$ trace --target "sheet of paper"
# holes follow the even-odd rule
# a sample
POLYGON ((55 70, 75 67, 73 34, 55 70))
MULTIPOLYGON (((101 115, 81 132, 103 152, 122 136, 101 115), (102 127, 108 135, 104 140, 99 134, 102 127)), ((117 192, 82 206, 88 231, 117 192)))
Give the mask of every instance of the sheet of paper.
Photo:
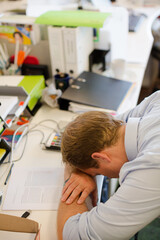
POLYGON ((34 240, 36 235, 36 233, 26 233, 18 232, 2 231, 0 229, 0 239, 7 240, 23 240, 21 239, 26 240, 34 240))
POLYGON ((24 210, 28 209, 35 210, 57 210, 60 198, 63 185, 63 172, 64 172, 63 168, 29 168, 15 167, 12 172, 7 191, 3 206, 3 210, 24 210))

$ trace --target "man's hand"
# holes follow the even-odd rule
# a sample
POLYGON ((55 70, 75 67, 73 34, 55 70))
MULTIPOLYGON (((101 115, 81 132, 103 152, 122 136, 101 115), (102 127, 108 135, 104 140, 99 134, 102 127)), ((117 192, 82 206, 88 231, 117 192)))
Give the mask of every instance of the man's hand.
POLYGON ((65 200, 67 204, 71 204, 80 194, 80 196, 77 202, 78 204, 82 204, 91 192, 92 194, 92 200, 93 206, 96 206, 97 200, 97 187, 94 178, 80 171, 77 171, 72 173, 70 178, 66 183, 63 189, 62 194, 62 199, 61 197, 62 202, 65 202, 65 200))

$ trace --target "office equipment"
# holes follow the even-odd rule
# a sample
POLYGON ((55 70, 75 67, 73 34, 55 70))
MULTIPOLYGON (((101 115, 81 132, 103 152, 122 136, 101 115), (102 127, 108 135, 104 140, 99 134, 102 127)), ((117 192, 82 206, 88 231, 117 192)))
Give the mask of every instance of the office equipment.
MULTIPOLYGON (((5 90, 7 93, 6 95, 13 95, 12 92, 13 89, 15 89, 15 95, 18 96, 22 91, 25 92, 25 95, 28 96, 27 107, 31 114, 34 114, 35 110, 37 110, 37 106, 42 95, 42 91, 45 87, 45 81, 44 76, 40 75, 36 76, 37 75, 32 75, 28 76, 13 76, 1 77, 0 80, 0 95, 3 93, 4 96, 3 90, 1 94, 1 88, 6 88, 6 90, 5 90), (10 89, 9 94, 8 92, 10 86, 10 89), (20 90, 20 88, 22 89, 24 90, 20 90)), ((23 98, 22 102, 24 100, 23 98)))
POLYGON ((0 190, 0 206, 2 202, 3 193, 4 192, 0 190))
POLYGON ((7 142, 8 141, 3 140, 5 139, 0 139, 0 151, 1 149, 0 154, 1 154, 0 157, 0 164, 2 164, 5 159, 10 152, 11 150, 11 148, 7 142))
POLYGON ((23 87, 29 95, 30 96, 30 100, 27 107, 31 114, 33 114, 36 107, 39 103, 39 101, 42 95, 42 91, 45 87, 45 81, 44 76, 40 75, 32 75, 30 76, 24 76, 22 80, 18 85, 19 86, 23 87))
POLYGON ((63 109, 63 107, 66 109, 70 101, 72 102, 79 103, 91 106, 93 106, 110 110, 118 111, 119 108, 126 96, 132 88, 133 87, 133 83, 126 81, 116 79, 103 76, 102 75, 91 72, 86 72, 84 71, 83 73, 79 75, 67 90, 63 93, 60 99, 60 108, 63 109))
POLYGON ((27 210, 29 211, 25 211, 22 215, 21 217, 23 218, 27 218, 31 213, 31 210, 27 210))
POLYGON ((6 152, 6 150, 2 148, 0 148, 0 160, 3 158, 6 152))
POLYGON ((85 70, 87 71, 89 68, 89 62, 88 64, 89 54, 92 52, 93 48, 93 37, 92 28, 84 27, 54 27, 49 26, 48 29, 49 45, 50 51, 51 63, 52 75, 55 75, 59 73, 66 73, 70 75, 70 76, 77 77, 81 72, 85 70))
MULTIPOLYGON (((22 68, 21 66, 21 71, 22 75, 43 75, 46 81, 49 77, 48 65, 47 67, 47 65, 37 64, 27 64, 29 63, 25 64, 23 62, 22 68)), ((30 59, 29 61, 29 56, 28 58, 28 62, 31 60, 32 63, 34 60, 30 58, 30 59)))
POLYGON ((18 97, 16 96, 10 96, 0 95, 0 115, 4 120, 6 117, 17 103, 18 101, 18 97))
MULTIPOLYGON (((26 107, 29 101, 30 97, 24 89, 23 87, 19 86, 20 87, 8 86, 2 86, 1 84, 0 91, 0 96, 6 96, 7 98, 11 96, 16 98, 14 104, 10 110, 10 106, 6 106, 7 109, 9 109, 9 111, 7 111, 7 115, 5 111, 5 116, 4 120, 6 120, 5 123, 7 123, 8 126, 11 126, 12 122, 13 119, 14 121, 14 118, 19 116, 23 111, 26 107), (9 115, 11 115, 11 117, 8 121, 6 118, 8 114, 9 115)), ((3 117, 3 112, 2 115, 3 117)))
POLYGON ((56 75, 58 73, 65 73, 66 70, 65 66, 64 49, 64 48, 63 29, 62 31, 63 27, 55 27, 49 26, 48 29, 48 34, 49 46, 50 52, 51 64, 52 76, 56 75))
POLYGON ((145 17, 144 14, 138 14, 130 13, 129 16, 129 32, 133 32, 137 31, 143 21, 145 17))
POLYGON ((60 150, 61 148, 61 137, 62 137, 60 133, 55 133, 54 131, 53 135, 52 133, 45 145, 45 148, 51 150, 60 150))
POLYGON ((82 27, 75 27, 77 28, 69 27, 65 27, 64 29, 63 27, 64 46, 65 66, 65 72, 69 74, 70 74, 70 76, 76 77, 83 71, 88 71, 89 69, 89 55, 93 50, 93 37, 92 28, 82 27))
POLYGON ((66 11, 48 11, 45 13, 36 18, 35 23, 42 24, 50 25, 54 26, 58 26, 79 27, 77 26, 86 27, 93 27, 98 28, 103 27, 104 23, 111 15, 112 14, 108 11, 107 13, 94 11, 88 11, 80 10, 82 11, 72 10, 73 11, 68 10, 66 11))
POLYGON ((7 176, 5 181, 4 184, 5 186, 7 184, 12 171, 12 169, 14 165, 14 163, 12 163, 7 176))
MULTIPOLYGON (((13 87, 7 86, 1 86, 0 89, 0 103, 1 101, 0 110, 0 134, 1 136, 6 129, 6 128, 11 126, 14 119, 20 115, 26 107, 28 103, 30 98, 26 92, 22 87, 17 87, 11 86, 13 87)), ((0 164, 2 164, 5 159, 11 150, 11 148, 5 139, 1 138, 0 139, 0 149, 2 149, 1 152, 0 164), (3 155, 2 153, 3 151, 3 155)))

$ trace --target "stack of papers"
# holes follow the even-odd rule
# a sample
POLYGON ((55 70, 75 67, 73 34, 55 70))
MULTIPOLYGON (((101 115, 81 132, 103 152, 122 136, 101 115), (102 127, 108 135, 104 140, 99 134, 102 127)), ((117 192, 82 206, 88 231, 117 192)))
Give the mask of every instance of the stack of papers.
POLYGON ((112 115, 116 115, 116 112, 112 110, 100 108, 90 106, 76 103, 71 102, 70 101, 68 110, 76 113, 82 113, 90 111, 100 111, 112 114, 112 115))
POLYGON ((0 229, 0 239, 7 240, 12 240, 10 239, 15 240, 23 240, 21 239, 30 240, 35 240, 36 234, 37 233, 25 233, 19 232, 5 231, 1 231, 0 229))
POLYGON ((6 196, 3 207, 3 210, 24 210, 28 209, 33 210, 57 210, 61 196, 63 185, 64 179, 63 175, 64 169, 62 168, 29 168, 17 167, 13 168, 6 196))

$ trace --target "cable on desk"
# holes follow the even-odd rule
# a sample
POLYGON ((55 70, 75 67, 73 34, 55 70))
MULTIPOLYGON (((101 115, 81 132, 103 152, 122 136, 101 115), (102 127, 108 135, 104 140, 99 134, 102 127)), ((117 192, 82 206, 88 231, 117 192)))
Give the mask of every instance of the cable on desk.
POLYGON ((28 138, 28 137, 27 133, 25 136, 22 137, 26 137, 26 141, 25 141, 23 149, 21 154, 19 158, 17 159, 13 159, 12 162, 16 162, 20 160, 21 160, 22 157, 25 151, 26 146, 28 138))
MULTIPOLYGON (((36 131, 41 133, 42 134, 42 138, 40 142, 40 146, 41 145, 46 143, 44 142, 43 141, 45 137, 44 133, 40 130, 37 129, 33 130, 35 128, 41 125, 42 126, 47 128, 51 128, 53 131, 50 133, 48 138, 46 139, 50 139, 49 138, 53 132, 56 132, 57 130, 53 128, 46 126, 42 125, 41 123, 47 122, 49 121, 55 123, 57 128, 60 133, 62 130, 59 125, 59 123, 54 120, 50 119, 46 119, 44 120, 43 120, 39 122, 29 129, 29 127, 30 123, 23 124, 23 125, 16 129, 16 130, 13 135, 11 146, 11 153, 9 159, 9 161, 7 162, 3 162, 3 164, 6 164, 19 161, 22 157, 24 153, 26 147, 28 136, 29 133, 32 132, 36 131), (17 159, 13 159, 14 145, 16 143, 14 143, 17 132, 22 128, 24 127, 27 127, 28 129, 26 133, 22 136, 22 138, 26 137, 26 141, 25 141, 23 149, 21 154, 19 158, 17 159)), ((0 177, 1 178, 9 168, 11 164, 9 164, 9 165, 0 177)))
MULTIPOLYGON (((31 128, 29 129, 31 130, 39 125, 41 125, 41 123, 50 121, 51 122, 55 123, 58 129, 59 130, 60 130, 59 127, 59 125, 55 120, 51 119, 47 119, 43 120, 39 122, 36 124, 31 128)), ((45 126, 45 127, 50 128, 52 127, 45 126)))
POLYGON ((25 123, 27 124, 24 124, 16 129, 13 135, 12 141, 11 144, 11 152, 9 158, 9 162, 13 163, 12 162, 13 158, 12 160, 13 157, 14 145, 15 138, 18 131, 23 128, 26 127, 28 128, 29 124, 30 123, 25 123))
POLYGON ((42 134, 42 138, 40 142, 40 144, 43 144, 43 141, 45 136, 43 132, 43 131, 36 129, 34 130, 29 130, 29 132, 27 134, 31 132, 40 132, 42 134))
POLYGON ((28 135, 29 133, 34 131, 41 132, 43 136, 41 141, 40 144, 43 144, 43 142, 42 142, 44 138, 44 133, 40 130, 30 130, 32 131, 28 130, 29 131, 25 134, 24 135, 23 137, 26 137, 26 140, 24 145, 23 150, 19 158, 17 159, 12 160, 12 162, 16 162, 20 160, 22 157, 24 153, 26 146, 28 138, 28 135))

